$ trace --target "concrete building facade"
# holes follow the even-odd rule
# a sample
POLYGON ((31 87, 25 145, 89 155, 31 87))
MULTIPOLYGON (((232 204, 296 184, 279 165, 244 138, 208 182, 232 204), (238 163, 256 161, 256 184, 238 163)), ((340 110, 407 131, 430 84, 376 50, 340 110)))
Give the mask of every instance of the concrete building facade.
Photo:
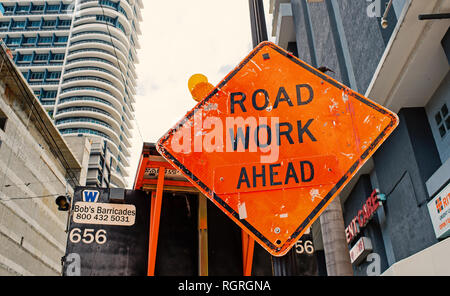
MULTIPOLYGON (((450 2, 434 0, 372 0, 368 1, 336 0, 272 0, 270 10, 273 15, 272 32, 277 43, 314 67, 326 67, 334 71, 327 74, 358 92, 397 113, 400 119, 400 125, 340 195, 347 240, 355 275, 450 275, 450 257, 447 252, 450 247, 450 155, 450 76, 449 71, 450 45, 449 20, 438 15, 450 12, 450 2), (373 193, 379 198, 380 206, 365 224, 361 223, 365 202, 373 193), (423 19, 420 15, 431 15, 435 19, 423 19), (383 15, 387 23, 382 24, 383 15)), ((316 224, 313 230, 317 250, 322 249, 320 228, 316 224)))
POLYGON ((80 152, 77 156, 73 153, 44 109, 36 98, 19 70, 8 55, 6 46, 0 43, 0 275, 61 275, 61 258, 65 252, 67 218, 67 212, 58 210, 55 200, 58 196, 72 195, 74 187, 80 184, 80 176, 83 158, 87 160, 89 156, 89 144, 84 137, 84 143, 78 143, 87 150, 85 156, 80 152))
POLYGON ((126 179, 128 172, 134 114, 134 106, 136 90, 136 76, 135 65, 138 61, 136 50, 139 48, 138 36, 141 32, 139 25, 143 4, 142 0, 75 0, 21 1, 0 1, 4 13, 0 20, 0 37, 13 52, 13 59, 25 78, 61 133, 67 138, 76 137, 88 137, 92 143, 92 152, 87 173, 87 186, 127 188, 126 179))

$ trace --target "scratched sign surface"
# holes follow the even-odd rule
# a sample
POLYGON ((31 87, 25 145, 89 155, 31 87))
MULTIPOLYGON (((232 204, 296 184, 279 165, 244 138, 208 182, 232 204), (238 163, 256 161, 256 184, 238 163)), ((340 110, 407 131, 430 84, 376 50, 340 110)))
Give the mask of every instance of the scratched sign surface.
POLYGON ((293 56, 270 42, 264 42, 257 47, 230 73, 218 85, 215 89, 159 140, 157 148, 160 153, 215 204, 275 257, 284 255, 389 135, 399 123, 395 114, 355 92, 293 56))

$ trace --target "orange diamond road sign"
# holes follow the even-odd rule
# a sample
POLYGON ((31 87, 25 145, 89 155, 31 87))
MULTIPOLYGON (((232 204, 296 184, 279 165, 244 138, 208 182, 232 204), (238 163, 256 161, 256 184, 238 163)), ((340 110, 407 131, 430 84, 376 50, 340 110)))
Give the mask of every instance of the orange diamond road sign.
POLYGON ((373 102, 307 64, 270 42, 262 42, 201 101, 158 141, 157 148, 160 153, 216 205, 269 252, 275 256, 282 256, 287 252, 398 125, 398 118, 396 114, 373 102))

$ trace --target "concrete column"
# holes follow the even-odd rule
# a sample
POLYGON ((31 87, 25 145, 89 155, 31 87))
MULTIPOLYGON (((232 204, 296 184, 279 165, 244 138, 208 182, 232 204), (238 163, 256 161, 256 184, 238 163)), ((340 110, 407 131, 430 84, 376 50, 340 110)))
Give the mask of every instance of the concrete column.
POLYGON ((320 221, 322 234, 325 257, 327 272, 328 276, 353 276, 353 269, 350 260, 349 252, 345 236, 345 229, 342 210, 339 196, 337 196, 322 213, 320 217, 320 221))

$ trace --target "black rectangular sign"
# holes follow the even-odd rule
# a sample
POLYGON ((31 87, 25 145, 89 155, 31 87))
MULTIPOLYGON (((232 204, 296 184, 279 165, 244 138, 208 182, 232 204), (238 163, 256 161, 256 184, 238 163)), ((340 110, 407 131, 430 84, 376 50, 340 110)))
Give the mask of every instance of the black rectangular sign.
POLYGON ((118 189, 83 187, 77 187, 74 193, 72 208, 70 213, 66 253, 63 259, 63 276, 135 276, 140 275, 145 276, 147 272, 149 229, 150 205, 150 196, 143 191, 118 189))

